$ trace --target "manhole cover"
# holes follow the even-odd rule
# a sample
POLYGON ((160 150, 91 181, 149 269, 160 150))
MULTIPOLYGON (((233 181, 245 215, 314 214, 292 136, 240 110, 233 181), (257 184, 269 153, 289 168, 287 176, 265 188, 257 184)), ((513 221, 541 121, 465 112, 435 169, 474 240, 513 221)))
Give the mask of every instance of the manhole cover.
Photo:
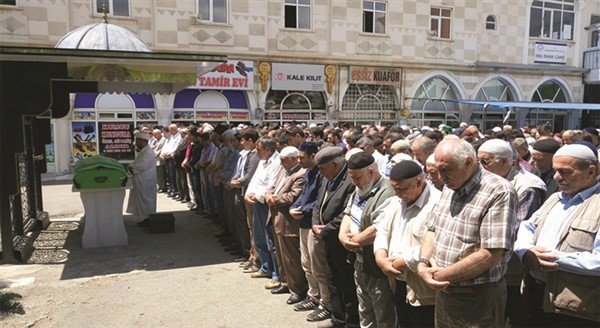
POLYGON ((77 230, 79 227, 79 223, 77 222, 51 222, 46 231, 68 231, 77 230))
POLYGON ((37 249, 33 251, 33 252, 27 263, 32 264, 51 264, 64 263, 68 258, 69 251, 65 250, 55 250, 41 249, 37 249))

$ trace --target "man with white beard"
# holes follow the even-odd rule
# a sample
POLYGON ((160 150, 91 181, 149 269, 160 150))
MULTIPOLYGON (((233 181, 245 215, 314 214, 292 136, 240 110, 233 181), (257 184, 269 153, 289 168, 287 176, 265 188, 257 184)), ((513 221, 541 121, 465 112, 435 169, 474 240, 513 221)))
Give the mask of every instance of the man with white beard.
POLYGON ((361 327, 396 327, 396 317, 393 294, 386 275, 381 270, 376 262, 373 247, 378 223, 384 216, 383 211, 393 198, 394 192, 388 180, 381 175, 373 156, 365 152, 358 152, 348 159, 348 173, 356 187, 354 194, 350 198, 340 227, 339 238, 341 243, 347 250, 356 253, 355 270, 354 274, 357 292, 359 315, 361 327))

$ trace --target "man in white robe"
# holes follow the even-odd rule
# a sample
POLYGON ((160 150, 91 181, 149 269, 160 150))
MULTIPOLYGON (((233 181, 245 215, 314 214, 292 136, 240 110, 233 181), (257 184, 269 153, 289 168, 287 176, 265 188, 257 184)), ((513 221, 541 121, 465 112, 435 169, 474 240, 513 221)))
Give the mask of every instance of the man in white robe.
POLYGON ((136 148, 139 152, 134 162, 128 166, 129 173, 130 171, 133 188, 130 192, 127 209, 127 213, 131 213, 143 219, 137 224, 142 227, 150 226, 149 215, 156 213, 157 196, 156 187, 157 180, 156 171, 156 158, 153 150, 149 147, 148 142, 150 138, 148 134, 142 133, 135 133, 135 144, 136 148))

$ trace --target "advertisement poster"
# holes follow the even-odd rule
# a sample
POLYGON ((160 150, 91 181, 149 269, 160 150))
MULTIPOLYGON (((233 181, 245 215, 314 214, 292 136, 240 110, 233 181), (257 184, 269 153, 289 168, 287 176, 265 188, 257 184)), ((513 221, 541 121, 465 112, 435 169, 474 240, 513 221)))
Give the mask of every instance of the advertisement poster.
POLYGON ((245 112, 230 112, 230 119, 233 121, 248 121, 249 119, 249 114, 246 110, 245 112))
POLYGON ((196 112, 196 119, 199 120, 211 120, 226 121, 228 116, 227 112, 221 112, 203 111, 200 111, 196 112))
POLYGON ((133 134, 134 126, 132 122, 98 122, 99 136, 99 150, 101 155, 113 158, 118 160, 133 161, 135 158, 135 147, 133 144, 133 134))
POLYGON ((51 164, 55 163, 55 158, 54 137, 54 125, 53 122, 50 126, 50 131, 51 141, 50 143, 45 145, 45 151, 46 163, 51 164))
POLYGON ((214 69, 198 77, 193 87, 201 89, 217 89, 221 90, 225 89, 232 90, 253 90, 254 75, 253 62, 249 61, 245 61, 229 60, 228 62, 220 65, 214 69))
POLYGON ((83 122, 73 121, 71 130, 72 134, 73 156, 74 160, 76 161, 83 158, 92 156, 97 154, 96 143, 97 139, 96 130, 96 126, 95 122, 83 122))

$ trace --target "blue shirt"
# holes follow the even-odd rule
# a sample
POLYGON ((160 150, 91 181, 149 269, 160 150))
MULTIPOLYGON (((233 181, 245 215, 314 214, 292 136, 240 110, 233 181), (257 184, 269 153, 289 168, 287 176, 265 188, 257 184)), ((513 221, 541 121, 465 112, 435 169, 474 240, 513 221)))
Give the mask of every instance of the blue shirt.
MULTIPOLYGON (((557 252, 556 248, 561 231, 564 229, 563 225, 568 222, 571 216, 584 201, 590 197, 600 189, 600 183, 597 183, 591 187, 582 191, 570 199, 563 191, 559 195, 559 201, 550 211, 542 227, 538 238, 535 245, 533 239, 536 229, 535 223, 540 215, 542 210, 535 211, 530 220, 523 221, 520 226, 515 244, 515 254, 517 254, 521 259, 528 249, 535 246, 543 246, 551 250, 560 258, 555 262, 559 264, 559 270, 585 275, 600 276, 600 234, 596 234, 591 252, 557 252)), ((536 274, 536 278, 540 278, 544 279, 536 274)), ((600 207, 596 209, 600 211, 600 207)))
POLYGON ((300 195, 295 202, 290 208, 300 208, 300 210, 303 214, 303 218, 300 222, 300 227, 305 229, 312 228, 312 213, 315 206, 321 184, 323 177, 320 173, 319 169, 316 165, 314 168, 305 172, 303 189, 300 195))

